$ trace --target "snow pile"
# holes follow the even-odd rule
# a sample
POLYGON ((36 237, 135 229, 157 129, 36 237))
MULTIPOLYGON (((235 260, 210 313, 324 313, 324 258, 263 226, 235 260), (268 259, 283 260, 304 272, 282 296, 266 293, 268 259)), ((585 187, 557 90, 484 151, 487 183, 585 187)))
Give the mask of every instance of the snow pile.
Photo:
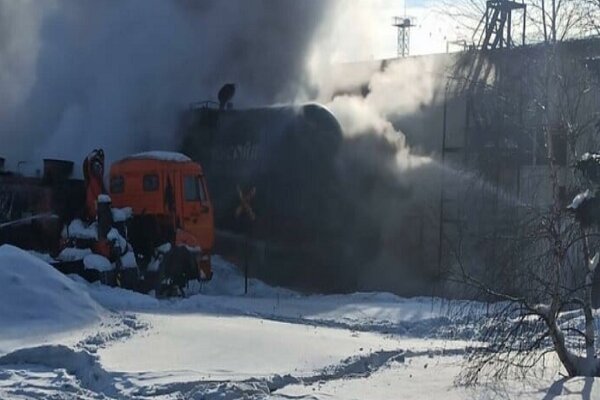
POLYGON ((88 225, 80 219, 75 219, 67 226, 63 229, 62 236, 64 238, 69 238, 86 239, 97 240, 97 223, 95 222, 88 225))
POLYGON ((567 208, 567 209, 576 210, 581 206, 581 204, 590 199, 594 197, 590 190, 586 190, 585 192, 581 193, 580 193, 574 198, 572 202, 567 208))
POLYGON ((151 151, 147 152, 144 152, 131 155, 124 159, 149 159, 161 161, 178 162, 190 162, 191 160, 190 158, 180 153, 175 152, 163 151, 151 151))
POLYGON ((61 331, 83 326, 99 320, 105 310, 74 282, 43 261, 28 253, 13 246, 3 245, 0 249, 0 313, 0 339, 17 338, 31 334, 46 334, 52 331, 61 331), (36 328, 44 330, 36 332, 36 328))
POLYGON ((596 154, 587 152, 581 157, 581 161, 587 161, 592 160, 598 162, 600 162, 600 154, 596 154))
POLYGON ((117 229, 114 228, 110 228, 112 229, 107 233, 107 239, 113 242, 118 246, 121 251, 121 253, 125 252, 128 248, 128 244, 125 238, 121 235, 117 229))
POLYGON ((131 207, 126 207, 124 208, 112 208, 112 217, 114 222, 124 222, 129 219, 133 216, 133 211, 131 207))
POLYGON ((114 268, 110 261, 106 258, 100 255, 96 254, 89 254, 84 257, 83 262, 86 269, 91 269, 96 270, 101 272, 105 272, 113 270, 114 268))
MULTIPOLYGON (((213 256, 211 260, 213 274, 213 278, 208 282, 201 285, 199 292, 208 295, 220 295, 235 296, 244 294, 244 274, 239 268, 229 262, 218 256, 213 256)), ((248 294, 254 297, 264 297, 293 296, 297 293, 288 289, 270 286, 257 279, 251 278, 248 281, 248 294)), ((193 292, 198 290, 192 287, 193 292)))
POLYGON ((112 200, 109 195, 105 194, 100 194, 99 196, 98 194, 97 202, 100 203, 111 203, 112 201, 112 200))
POLYGON ((28 250, 28 253, 33 256, 45 262, 50 264, 56 262, 56 260, 49 255, 50 254, 42 253, 32 250, 28 250))
MULTIPOLYGON (((114 269, 116 265, 111 265, 110 261, 104 257, 92 253, 92 250, 88 248, 65 247, 57 257, 58 261, 71 262, 83 260, 86 269, 92 269, 104 272, 114 269)), ((67 226, 62 230, 62 237, 66 239, 98 240, 98 224, 95 222, 88 224, 79 219, 75 219, 67 226)), ((122 268, 136 268, 137 264, 134 256, 132 247, 128 244, 127 240, 121 235, 117 229, 111 228, 106 237, 110 241, 118 248, 122 257, 122 268)), ((113 218, 118 222, 122 222, 131 217, 132 213, 131 207, 121 209, 112 209, 113 218)))
POLYGON ((137 268, 137 262, 134 253, 132 249, 129 249, 121 258, 122 268, 125 269, 133 268, 137 268))
POLYGON ((112 383, 113 379, 110 376, 102 367, 98 361, 98 357, 83 350, 77 351, 63 345, 45 345, 37 347, 20 349, 0 357, 0 366, 37 365, 51 368, 52 369, 63 369, 68 373, 77 377, 83 387, 92 389, 97 392, 114 394, 112 383))
MULTIPOLYGON (((140 293, 118 287, 111 287, 98 282, 90 283, 80 276, 75 274, 68 276, 92 297, 92 299, 110 311, 140 311, 157 310, 161 307, 161 301, 150 295, 140 293)), ((162 304, 168 305, 170 301, 163 301, 162 304)))
POLYGON ((67 247, 61 251, 57 257, 59 261, 69 262, 81 260, 85 258, 88 255, 93 254, 90 248, 82 249, 67 247))
POLYGON ((265 382, 257 381, 250 381, 248 382, 227 382, 211 384, 199 385, 186 394, 188 398, 196 400, 221 400, 254 399, 258 400, 263 399, 268 399, 270 394, 270 390, 268 386, 265 382))

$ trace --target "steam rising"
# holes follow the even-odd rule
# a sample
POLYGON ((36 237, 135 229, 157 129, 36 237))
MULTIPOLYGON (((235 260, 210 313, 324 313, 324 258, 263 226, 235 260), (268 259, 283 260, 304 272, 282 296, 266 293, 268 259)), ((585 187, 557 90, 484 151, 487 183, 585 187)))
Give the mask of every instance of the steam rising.
MULTIPOLYGON (((442 96, 446 83, 446 74, 450 62, 448 58, 434 56, 376 62, 348 63, 335 65, 332 59, 336 54, 330 50, 336 46, 326 36, 337 29, 334 25, 329 32, 322 30, 320 40, 313 45, 309 66, 310 76, 318 101, 327 105, 340 122, 346 137, 338 161, 346 192, 362 215, 357 222, 362 241, 378 249, 359 270, 346 272, 355 277, 354 288, 360 290, 388 290, 404 294, 417 294, 430 293, 439 274, 437 259, 439 219, 440 179, 443 172, 431 156, 432 149, 422 155, 412 154, 401 125, 418 134, 431 129, 424 126, 414 126, 407 122, 418 115, 433 115, 442 105, 442 96)), ((377 23, 367 15, 349 11, 355 26, 365 27, 366 36, 359 43, 369 43, 370 24, 377 23)), ((446 179, 459 183, 456 177, 447 175, 446 179)), ((441 131, 441 117, 440 128, 435 134, 438 138, 441 131)), ((425 138, 417 138, 418 143, 425 138)))
POLYGON ((267 104, 294 98, 304 75, 304 59, 321 20, 327 13, 330 3, 317 0, 264 2, 246 1, 177 1, 143 0, 114 1, 66 0, 50 2, 0 0, 0 99, 3 105, 0 115, 0 134, 3 155, 20 160, 35 160, 44 156, 80 159, 93 147, 103 146, 112 160, 129 152, 155 148, 174 148, 173 133, 178 112, 191 102, 201 100, 216 93, 223 82, 237 82, 241 86, 235 105, 267 104))
MULTIPOLYGON (((352 28, 353 43, 363 45, 355 49, 360 58, 366 58, 373 44, 370 27, 377 22, 361 7, 354 7, 356 0, 198 1, 131 0, 119 1, 63 0, 52 2, 0 0, 0 101, 5 105, 0 111, 0 156, 7 156, 14 167, 17 160, 38 160, 45 156, 80 160, 94 147, 104 147, 110 161, 129 153, 157 148, 178 150, 174 133, 179 112, 192 102, 213 97, 224 82, 238 83, 236 107, 315 100, 327 105, 339 120, 347 137, 337 160, 349 199, 364 211, 356 233, 379 243, 372 248, 381 248, 369 268, 348 273, 360 288, 386 288, 392 290, 411 284, 410 275, 393 268, 402 260, 403 271, 414 271, 425 262, 408 253, 415 242, 415 217, 421 226, 427 225, 429 202, 440 197, 431 192, 439 173, 431 168, 431 158, 412 156, 396 121, 438 101, 443 65, 428 57, 383 64, 377 62, 336 66, 332 64, 340 59, 334 32, 352 28)), ((426 231, 419 239, 429 241, 426 231)))
POLYGON ((45 2, 0 0, 0 96, 3 106, 0 112, 0 136, 4 154, 20 160, 34 160, 44 156, 80 159, 93 147, 103 146, 111 160, 132 151, 175 147, 173 136, 178 112, 192 102, 212 97, 223 82, 237 82, 240 86, 235 106, 260 105, 299 100, 318 100, 328 105, 340 120, 349 135, 371 132, 385 134, 393 141, 402 137, 390 121, 398 115, 412 112, 424 103, 431 102, 436 83, 423 78, 422 71, 436 68, 422 61, 389 65, 379 72, 377 63, 351 69, 353 73, 337 73, 330 63, 340 56, 334 34, 348 28, 347 21, 353 21, 353 43, 363 44, 354 51, 364 58, 375 41, 370 32, 377 20, 367 12, 370 7, 348 7, 348 1, 215 1, 185 1, 129 0, 125 2, 78 0, 49 1, 45 2), (335 95, 338 91, 353 87, 368 81, 368 96, 335 95), (306 95, 308 84, 317 89, 306 95))

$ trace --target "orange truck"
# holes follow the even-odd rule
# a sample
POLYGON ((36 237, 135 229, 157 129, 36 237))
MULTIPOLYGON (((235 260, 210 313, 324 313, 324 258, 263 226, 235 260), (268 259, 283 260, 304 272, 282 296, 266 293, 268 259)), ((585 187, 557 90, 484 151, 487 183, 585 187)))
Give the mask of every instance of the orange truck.
POLYGON ((61 160, 44 160, 44 177, 27 178, 18 173, 0 171, 0 244, 7 243, 44 254, 44 259, 65 273, 79 273, 86 279, 146 292, 153 290, 159 296, 183 294, 183 289, 191 279, 208 280, 212 278, 211 260, 215 239, 213 209, 202 167, 180 153, 156 151, 132 155, 114 163, 110 168, 108 194, 104 187, 104 152, 97 148, 83 161, 84 180, 72 178, 73 162, 61 160))
POLYGON ((150 274, 154 272, 173 277, 181 283, 186 279, 195 278, 208 281, 212 277, 211 256, 214 244, 214 224, 213 209, 208 192, 204 175, 201 166, 182 154, 162 151, 155 151, 131 155, 113 164, 110 169, 109 191, 113 206, 117 208, 131 207, 132 216, 127 222, 127 237, 133 248, 138 266, 143 273, 150 274), (164 253, 160 262, 164 267, 159 271, 156 259, 160 250, 164 253))

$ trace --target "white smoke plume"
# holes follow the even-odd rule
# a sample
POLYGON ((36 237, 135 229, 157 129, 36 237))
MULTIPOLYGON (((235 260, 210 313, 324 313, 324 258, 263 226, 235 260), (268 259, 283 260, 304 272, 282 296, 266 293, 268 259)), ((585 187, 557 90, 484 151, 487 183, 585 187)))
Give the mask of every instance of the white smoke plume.
POLYGON ((0 0, 0 96, 3 106, 0 112, 0 141, 3 155, 11 159, 32 161, 45 157, 82 158, 92 147, 105 147, 110 158, 114 159, 132 151, 177 146, 172 139, 178 113, 191 102, 213 97, 224 82, 239 83, 236 106, 289 102, 299 98, 324 102, 334 111, 350 135, 370 129, 400 138, 390 120, 399 113, 407 113, 432 100, 435 83, 422 77, 422 71, 438 68, 425 60, 390 64, 382 71, 378 62, 357 64, 350 73, 340 73, 330 64, 351 51, 356 58, 367 58, 377 39, 372 33, 378 21, 369 2, 343 0, 271 1, 244 1, 138 0, 116 1, 66 0, 45 2, 0 0), (368 81, 368 96, 334 96, 337 92, 352 88, 368 81), (336 39, 342 30, 353 38, 341 45, 336 39), (303 95, 308 72, 313 89, 311 95, 303 95))
POLYGON ((0 2, 0 101, 2 105, 0 109, 0 119, 4 121, 15 112, 17 107, 23 102, 35 81, 35 66, 39 49, 39 27, 42 16, 48 8, 48 4, 27 0, 17 2, 13 1, 0 2))
POLYGON ((438 105, 445 86, 445 74, 449 66, 448 57, 414 57, 403 59, 377 61, 369 60, 373 50, 378 47, 377 38, 372 32, 377 32, 383 22, 376 11, 376 2, 353 1, 354 7, 350 7, 347 1, 342 0, 336 3, 331 14, 335 16, 328 24, 320 27, 318 38, 313 43, 308 64, 309 77, 314 90, 316 99, 327 106, 336 116, 340 122, 346 135, 353 136, 364 134, 374 134, 383 135, 397 150, 397 159, 400 169, 428 162, 428 158, 411 156, 405 136, 398 126, 396 121, 419 112, 423 108, 438 105), (352 37, 352 53, 364 62, 339 62, 349 50, 338 46, 339 38, 347 31, 352 37))
MULTIPOLYGON (((178 114, 191 102, 213 98, 223 83, 237 82, 236 107, 315 100, 328 106, 339 120, 347 137, 338 159, 348 197, 362 210, 362 226, 385 251, 378 255, 383 269, 376 275, 367 267, 355 274, 367 273, 367 280, 379 275, 380 281, 394 286, 398 268, 388 268, 401 260, 407 272, 424 263, 408 254, 415 237, 414 226, 428 224, 427 215, 413 206, 428 207, 424 200, 437 201, 439 195, 430 193, 439 172, 424 174, 430 158, 412 156, 396 120, 439 102, 444 64, 433 58, 419 58, 388 63, 374 62, 336 65, 351 51, 356 59, 370 59, 378 39, 372 35, 374 26, 389 22, 376 19, 371 1, 345 0, 59 0, 0 0, 0 141, 0 156, 8 157, 9 168, 23 159, 33 164, 45 156, 81 160, 92 148, 103 147, 110 161, 132 152, 153 149, 178 149, 175 136, 178 114), (336 39, 340 32, 350 38, 341 45, 336 39)), ((409 284, 405 273, 398 284, 409 284)), ((433 243, 425 231, 423 240, 433 243)))
POLYGON ((444 89, 443 71, 447 66, 434 57, 419 58, 379 62, 324 67, 310 72, 315 86, 319 89, 318 99, 330 109, 338 119, 346 135, 350 136, 374 134, 384 136, 395 149, 398 173, 408 167, 414 167, 433 161, 428 157, 411 154, 405 135, 397 125, 397 121, 417 113, 423 108, 439 106, 441 95, 444 89))
MULTIPOLYGON (((344 30, 334 25, 322 28, 318 40, 314 42, 308 67, 316 98, 331 110, 340 123, 346 136, 338 162, 347 193, 363 213, 359 231, 370 233, 372 247, 379 249, 364 269, 355 272, 359 290, 385 290, 415 294, 432 289, 424 282, 440 274, 435 256, 438 243, 439 223, 440 180, 443 172, 435 160, 435 148, 418 155, 412 153, 406 135, 410 135, 417 143, 428 138, 415 136, 425 133, 441 139, 441 114, 438 131, 435 123, 431 124, 434 132, 423 124, 406 123, 417 115, 428 115, 430 119, 442 107, 447 74, 453 60, 444 56, 413 57, 405 59, 343 63, 336 62, 335 41, 337 31, 344 30)), ((381 21, 374 19, 372 14, 363 12, 363 7, 341 9, 337 23, 346 24, 350 21, 366 36, 354 38, 359 53, 368 54, 369 48, 375 45, 370 34, 381 21)))
POLYGON ((35 160, 45 157, 80 159, 93 147, 104 147, 112 160, 129 152, 155 148, 172 148, 177 145, 173 139, 178 113, 191 102, 214 97, 222 84, 233 81, 239 85, 236 106, 264 104, 293 99, 304 76, 304 60, 318 26, 328 13, 331 3, 318 0, 248 1, 135 0, 119 1, 64 0, 58 1, 0 0, 0 99, 3 105, 0 115, 0 152, 14 164, 18 160, 35 160))

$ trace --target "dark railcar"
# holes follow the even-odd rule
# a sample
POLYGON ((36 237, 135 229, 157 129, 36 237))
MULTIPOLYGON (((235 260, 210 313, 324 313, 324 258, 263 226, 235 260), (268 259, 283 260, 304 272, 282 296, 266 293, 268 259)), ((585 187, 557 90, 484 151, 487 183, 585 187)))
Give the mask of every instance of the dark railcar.
POLYGON ((62 160, 44 159, 44 173, 42 177, 27 177, 0 169, 0 244, 10 244, 24 248, 36 250, 47 253, 55 254, 58 250, 61 229, 65 222, 81 215, 85 196, 83 180, 69 179, 73 169, 73 162, 62 160))
POLYGON ((205 103, 190 109, 183 115, 181 127, 182 151, 204 165, 214 201, 216 230, 216 253, 234 259, 240 267, 245 264, 244 255, 249 254, 250 274, 274 284, 320 292, 345 292, 361 290, 385 290, 404 295, 430 294, 432 285, 437 285, 440 274, 427 245, 435 240, 438 231, 424 229, 430 225, 430 195, 419 182, 426 176, 431 180, 436 171, 416 167, 399 174, 398 149, 401 144, 386 136, 374 133, 351 136, 344 135, 336 118, 321 105, 277 106, 238 110, 219 110, 205 103))
POLYGON ((357 211, 342 192, 336 157, 343 143, 341 127, 335 117, 325 108, 316 104, 297 106, 278 106, 239 110, 218 110, 205 103, 191 108, 182 118, 182 151, 205 167, 213 196, 217 231, 217 253, 236 259, 238 265, 244 265, 245 245, 249 249, 251 274, 273 283, 304 289, 330 292, 356 290, 356 269, 366 262, 374 251, 364 239, 352 233, 357 211))

